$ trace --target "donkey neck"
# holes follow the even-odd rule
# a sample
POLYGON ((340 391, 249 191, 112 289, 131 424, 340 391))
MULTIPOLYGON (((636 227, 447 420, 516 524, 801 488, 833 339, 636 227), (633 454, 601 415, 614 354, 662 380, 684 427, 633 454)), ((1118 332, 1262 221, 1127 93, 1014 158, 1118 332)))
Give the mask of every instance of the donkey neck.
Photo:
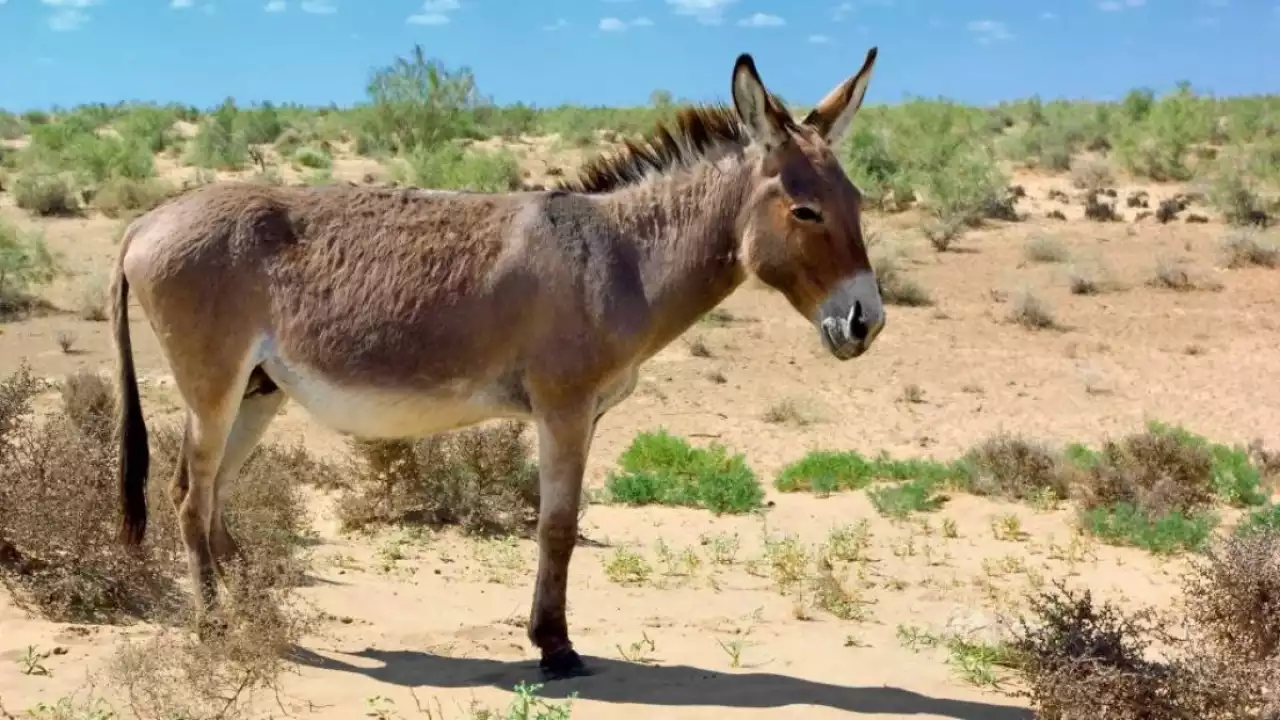
POLYGON ((634 244, 646 298, 651 309, 650 352, 656 352, 733 292, 745 280, 745 272, 739 261, 737 222, 750 191, 750 168, 736 155, 715 162, 709 161, 611 193, 602 198, 619 237, 634 244))

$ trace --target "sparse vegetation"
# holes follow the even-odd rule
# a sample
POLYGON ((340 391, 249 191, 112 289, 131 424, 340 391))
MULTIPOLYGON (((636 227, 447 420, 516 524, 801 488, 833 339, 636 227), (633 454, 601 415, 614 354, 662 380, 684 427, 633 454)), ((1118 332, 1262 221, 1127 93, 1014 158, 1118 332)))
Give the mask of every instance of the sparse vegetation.
MULTIPOLYGON (((1083 400, 1118 416, 1126 375, 1106 365, 1124 344, 1098 321, 1148 299, 1189 317, 1187 333, 1159 346, 1167 361, 1194 370, 1227 367, 1231 344, 1187 307, 1199 297, 1150 292, 1223 289, 1197 270, 1209 249, 1265 326, 1266 306, 1256 304, 1266 270, 1275 268, 1280 108, 1274 95, 1241 98, 1197 94, 1188 84, 1162 95, 1139 89, 1118 102, 1043 102, 1037 98, 978 108, 941 99, 866 106, 836 150, 862 195, 867 242, 884 301, 901 309, 935 306, 934 291, 946 297, 930 312, 892 311, 888 333, 946 358, 947 371, 910 355, 859 365, 872 371, 855 379, 808 373, 789 327, 717 307, 685 339, 688 354, 703 359, 641 381, 647 419, 714 412, 685 438, 662 429, 638 434, 605 472, 603 489, 587 488, 586 498, 618 504, 703 508, 723 517, 698 539, 629 537, 652 529, 666 534, 689 510, 655 510, 636 525, 586 524, 576 552, 590 556, 591 582, 627 585, 626 594, 663 607, 655 592, 756 592, 762 584, 786 596, 794 620, 834 623, 814 650, 874 661, 876 638, 859 634, 859 624, 911 587, 909 602, 1004 610, 1027 603, 1033 616, 1017 639, 899 625, 899 642, 933 652, 964 682, 1004 693, 1012 673, 1026 685, 1025 698, 1043 718, 1280 719, 1280 461, 1258 447, 1221 444, 1160 423, 1097 445, 1060 446, 1005 432, 947 457, 898 456, 956 445, 950 429, 964 412, 986 428, 1011 396, 1053 407, 1083 400), (1183 595, 1164 615, 1099 607, 1087 593, 1041 593, 1059 575, 1087 588, 1089 565, 1102 556, 1125 573, 1138 572, 1133 549, 1189 557, 1183 595), (1053 345, 1085 372, 1087 398, 1042 394, 1026 372, 952 377, 991 360, 971 356, 973 338, 1006 321, 1066 334, 1013 332, 1020 342, 1053 345), (770 366, 801 366, 803 389, 762 385, 747 344, 763 338, 770 366), (766 390, 685 405, 671 387, 691 376, 700 392, 766 390), (990 290, 993 304, 972 311, 993 283, 1050 276, 1060 289, 990 290), (819 541, 795 519, 852 509, 819 541), (696 439, 743 436, 740 421, 775 442, 759 449, 696 439), (751 465, 772 468, 776 514, 751 465), (1063 515, 1040 511, 1069 507, 1069 539, 1045 535, 1063 515), (787 494, 866 493, 865 499, 806 501, 787 494), (869 448, 892 425, 895 456, 869 448), (847 408, 870 397, 878 409, 857 416, 847 408), (1033 216, 1030 232, 1000 227, 1033 216), (741 528, 761 523, 760 547, 741 528), (1020 503, 971 514, 974 504, 1020 503), (968 560, 990 544, 1000 555, 968 560), (1204 239, 1227 223, 1217 247, 1204 239)), ((303 611, 292 593, 310 569, 308 504, 331 500, 346 544, 331 570, 350 582, 366 572, 409 588, 431 569, 451 582, 470 571, 487 579, 490 594, 532 581, 529 538, 539 506, 537 463, 523 423, 494 424, 416 441, 349 441, 345 461, 320 460, 298 446, 263 445, 231 492, 228 522, 247 555, 228 575, 223 637, 197 644, 185 631, 187 558, 178 537, 169 488, 181 432, 163 416, 180 409, 164 377, 149 374, 142 384, 151 428, 150 537, 139 553, 126 553, 111 541, 116 526, 114 383, 98 372, 109 305, 104 246, 76 247, 84 231, 104 236, 187 186, 235 177, 267 185, 319 185, 334 182, 480 190, 539 189, 570 173, 574 160, 544 153, 591 152, 644 131, 677 107, 669 93, 656 91, 648 105, 621 108, 497 106, 468 68, 451 68, 417 49, 374 71, 354 108, 237 103, 231 98, 207 109, 145 103, 100 104, 0 116, 0 332, 12 346, 59 367, 82 368, 59 378, 37 378, 26 366, 0 383, 0 584, 32 615, 82 625, 142 621, 106 665, 104 679, 127 701, 120 707, 74 695, 27 708, 20 717, 109 720, 239 719, 252 693, 269 705, 290 652, 320 619, 303 611), (472 550, 459 553, 444 531, 456 531, 472 550), (72 246, 69 282, 54 282, 72 246)), ((569 718, 570 707, 521 684, 505 712, 474 705, 459 715, 480 718, 569 718)), ((715 628, 713 639, 725 654, 719 667, 753 667, 775 661, 747 627, 715 628)), ((20 645, 9 655, 22 680, 62 679, 65 648, 20 645)), ((653 665, 663 630, 629 628, 616 648, 626 662, 653 665)), ((399 719, 415 710, 370 697, 366 715, 399 719)), ((664 628, 665 610, 644 618, 645 628, 664 628)))

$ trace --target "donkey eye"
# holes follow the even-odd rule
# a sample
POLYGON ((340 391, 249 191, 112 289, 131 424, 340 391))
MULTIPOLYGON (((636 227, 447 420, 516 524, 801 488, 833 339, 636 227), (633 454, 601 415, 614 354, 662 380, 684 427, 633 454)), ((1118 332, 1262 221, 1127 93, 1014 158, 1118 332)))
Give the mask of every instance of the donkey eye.
POLYGON ((813 223, 822 222, 822 214, 812 208, 805 205, 797 205, 791 209, 791 216, 801 222, 809 222, 813 223))

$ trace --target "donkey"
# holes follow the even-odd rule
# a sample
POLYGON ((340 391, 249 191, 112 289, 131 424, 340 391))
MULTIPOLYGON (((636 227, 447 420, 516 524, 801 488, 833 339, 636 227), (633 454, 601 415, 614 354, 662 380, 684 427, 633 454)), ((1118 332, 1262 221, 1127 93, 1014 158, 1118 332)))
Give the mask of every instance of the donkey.
POLYGON ((344 186, 272 187, 241 183, 210 184, 176 197, 132 221, 124 234, 112 281, 112 326, 118 354, 121 542, 136 547, 145 538, 148 443, 132 356, 127 300, 132 287, 187 408, 180 458, 170 489, 188 556, 201 634, 213 628, 202 620, 217 601, 217 581, 240 551, 223 521, 224 495, 287 397, 297 402, 318 422, 353 436, 389 438, 421 437, 495 418, 525 418, 536 426, 540 491, 537 536, 539 555, 528 634, 548 680, 591 673, 570 642, 566 616, 567 574, 575 543, 584 467, 598 420, 634 390, 639 367, 752 275, 779 292, 813 324, 826 351, 842 361, 863 355, 885 326, 884 307, 861 235, 860 195, 832 154, 864 99, 877 51, 873 46, 859 71, 829 92, 799 123, 765 87, 749 54, 739 55, 731 72, 732 105, 696 105, 615 152, 598 156, 550 191, 483 193, 344 186))

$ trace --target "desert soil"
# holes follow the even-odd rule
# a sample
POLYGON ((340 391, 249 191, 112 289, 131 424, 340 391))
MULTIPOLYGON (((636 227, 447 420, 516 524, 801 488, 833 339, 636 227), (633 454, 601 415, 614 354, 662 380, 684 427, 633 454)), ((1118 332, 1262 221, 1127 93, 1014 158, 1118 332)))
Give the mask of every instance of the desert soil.
MULTIPOLYGON (((570 633, 599 674, 542 688, 545 698, 577 693, 574 718, 958 718, 976 720, 1031 717, 1020 698, 966 682, 943 648, 907 648, 911 630, 994 635, 996 614, 1016 608, 1027 591, 1058 578, 1126 603, 1167 604, 1175 594, 1181 561, 1160 561, 1141 551, 1103 546, 1075 534, 1069 510, 1046 511, 959 495, 925 520, 893 523, 875 513, 863 492, 822 498, 773 491, 773 473, 815 447, 950 458, 992 434, 1009 430, 1052 442, 1097 442, 1139 429, 1148 418, 1178 423, 1218 440, 1280 444, 1280 386, 1272 382, 1280 333, 1275 273, 1264 270, 1221 270, 1217 254, 1225 225, 1142 222, 1093 222, 1083 219, 1079 200, 1065 206, 1045 199, 1050 187, 1074 193, 1067 178, 1019 173, 1031 219, 973 231, 951 252, 937 253, 918 235, 916 215, 870 216, 867 224, 904 255, 903 265, 936 299, 933 308, 890 307, 887 328, 869 356, 842 364, 825 355, 813 328, 778 295, 755 285, 742 288, 722 305, 735 318, 724 326, 697 325, 648 364, 636 394, 601 422, 587 477, 597 487, 636 432, 663 426, 698 443, 717 441, 745 454, 775 505, 760 518, 718 517, 700 510, 590 506, 582 533, 597 544, 630 546, 654 564, 653 578, 632 587, 609 581, 602 566, 612 550, 586 543, 575 553, 570 580, 570 633), (751 570, 765 537, 792 534, 816 546, 833 527, 862 522, 871 529, 870 561, 861 566, 866 619, 798 618, 792 601, 751 570), (1031 331, 1005 319, 1019 294, 1028 288, 1046 300, 1063 329, 1031 331), (1123 288, 1094 296, 1072 296, 1066 277, 1072 264, 1104 268, 1123 288), (1147 286, 1158 263, 1178 261, 1211 289, 1176 292, 1147 286), (1024 243, 1034 234, 1057 238, 1070 249, 1070 262, 1037 264, 1024 260, 1024 243), (666 566, 656 549, 660 540, 677 554, 691 547, 704 561, 691 577, 666 566), (741 545, 732 564, 710 564, 708 548, 735 533, 741 545), (993 521, 1010 513, 1021 519, 1025 539, 997 539, 993 521), (803 422, 767 423, 766 409, 792 402, 803 422), (695 337, 710 349, 710 358, 689 351, 695 337), (944 519, 955 521, 958 538, 939 532, 944 519), (1056 206, 1068 214, 1065 222, 1044 218, 1056 206)), ((316 580, 301 593, 330 619, 305 644, 303 661, 285 681, 282 702, 296 718, 362 717, 374 696, 388 699, 404 717, 415 717, 413 693, 449 717, 465 717, 471 700, 504 707, 516 682, 537 682, 536 655, 524 636, 536 555, 532 542, 477 542, 454 535, 350 537, 338 534, 329 498, 316 495, 316 580)), ((146 633, 147 628, 77 627, 32 619, 0 597, 0 697, 11 711, 83 690, 86 673, 102 666, 122 635, 146 633), (17 661, 31 646, 59 651, 46 660, 49 676, 23 675, 17 661)), ((24 361, 52 379, 79 368, 110 368, 114 360, 107 326, 65 313, 0 326, 0 368, 9 373, 24 361), (55 340, 64 332, 74 337, 69 354, 55 340)), ((0 213, 24 227, 38 225, 79 274, 53 285, 48 297, 65 307, 110 270, 120 223, 99 217, 34 221, 0 194, 0 213)), ((179 417, 180 408, 152 335, 134 305, 133 332, 149 423, 179 417)), ((292 407, 273 425, 268 440, 302 440, 318 454, 341 455, 345 442, 292 407)), ((334 177, 358 181, 377 168, 357 159, 339 159, 334 177)), ((533 173, 545 172, 544 143, 526 147, 533 173)), ((1182 188, 1147 185, 1154 203, 1182 188)), ((274 698, 261 702, 261 713, 281 715, 274 698)), ((1119 196, 1140 186, 1122 181, 1119 196)))

